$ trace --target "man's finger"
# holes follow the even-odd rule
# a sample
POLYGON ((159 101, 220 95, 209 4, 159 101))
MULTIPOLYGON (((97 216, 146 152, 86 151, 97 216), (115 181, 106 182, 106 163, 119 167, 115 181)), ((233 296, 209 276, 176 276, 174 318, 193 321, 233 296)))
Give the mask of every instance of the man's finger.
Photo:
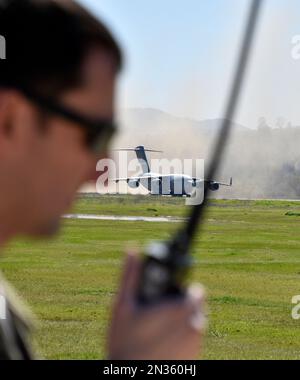
POLYGON ((136 293, 140 275, 141 262, 138 257, 137 253, 133 251, 128 251, 125 266, 121 283, 119 296, 118 301, 122 303, 124 302, 133 301, 136 293))
POLYGON ((140 311, 143 316, 144 320, 148 327, 147 329, 149 334, 154 334, 155 330, 164 326, 166 330, 172 325, 192 328, 193 329, 198 331, 204 329, 206 324, 205 307, 205 293, 204 288, 200 285, 193 285, 188 288, 185 298, 165 300, 165 302, 150 306, 145 309, 140 311))
POLYGON ((206 307, 206 294, 204 288, 199 284, 193 284, 188 288, 187 293, 187 301, 190 305, 192 309, 191 314, 189 318, 189 323, 191 328, 197 331, 203 331, 207 328, 206 307))

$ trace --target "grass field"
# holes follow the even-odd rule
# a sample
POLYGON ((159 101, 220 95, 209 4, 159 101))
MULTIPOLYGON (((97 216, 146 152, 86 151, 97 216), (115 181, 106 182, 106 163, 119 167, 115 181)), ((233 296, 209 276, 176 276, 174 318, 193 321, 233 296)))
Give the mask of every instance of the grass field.
MULTIPOLYGON (((300 293, 300 202, 242 201, 211 201, 203 234, 196 242, 193 250, 195 265, 190 279, 202 282, 208 290, 210 310, 210 327, 206 339, 204 358, 209 359, 300 359, 300 322, 291 318, 291 298, 300 293)), ((131 242, 142 246, 151 239, 167 239, 179 226, 175 223, 157 223, 83 220, 63 220, 63 231, 55 240, 35 242, 17 240, 7 247, 0 263, 0 268, 28 302, 40 321, 36 336, 41 355, 50 359, 88 359, 105 358, 105 338, 111 301, 117 289, 118 279, 124 255, 124 246, 131 242)), ((88 197, 79 199, 73 212, 114 215, 184 216, 187 210, 182 199, 143 197, 103 196, 95 198, 88 197)))

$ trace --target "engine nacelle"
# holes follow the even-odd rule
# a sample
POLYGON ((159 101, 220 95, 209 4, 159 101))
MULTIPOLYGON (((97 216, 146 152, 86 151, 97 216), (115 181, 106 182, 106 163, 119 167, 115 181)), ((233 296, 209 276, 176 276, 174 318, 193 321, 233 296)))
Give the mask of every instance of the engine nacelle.
POLYGON ((214 182, 210 182, 208 185, 209 190, 214 191, 215 191, 219 190, 220 186, 219 183, 214 182))
POLYGON ((193 179, 191 184, 193 188, 194 187, 197 187, 197 180, 195 179, 193 179))
POLYGON ((138 180, 128 180, 128 186, 133 189, 135 189, 139 187, 140 183, 140 181, 138 180))

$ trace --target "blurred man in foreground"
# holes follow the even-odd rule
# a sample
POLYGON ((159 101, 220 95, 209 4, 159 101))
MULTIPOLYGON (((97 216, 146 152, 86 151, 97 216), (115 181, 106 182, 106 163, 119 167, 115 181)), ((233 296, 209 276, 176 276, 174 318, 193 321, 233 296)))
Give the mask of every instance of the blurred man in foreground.
MULTIPOLYGON (((2 246, 15 236, 23 235, 36 237, 51 236, 57 232, 60 224, 60 216, 70 208, 79 187, 85 182, 96 179, 96 164, 98 160, 107 156, 110 141, 116 129, 114 122, 114 101, 117 76, 122 66, 122 54, 116 42, 108 30, 98 21, 73 1, 45 0, 0 0, 0 35, 5 36, 7 48, 6 60, 0 60, 0 215, 1 221, 0 238, 2 246)), ((203 322, 203 293, 199 287, 192 287, 183 300, 166 302, 154 307, 141 307, 136 304, 135 297, 140 265, 140 261, 136 255, 129 253, 119 293, 115 305, 108 340, 108 356, 112 359, 192 359, 198 356, 203 322)), ((0 296, 5 309, 0 320, 0 359, 34 359, 29 343, 30 322, 24 310, 15 299, 5 282, 1 279, 0 296)))

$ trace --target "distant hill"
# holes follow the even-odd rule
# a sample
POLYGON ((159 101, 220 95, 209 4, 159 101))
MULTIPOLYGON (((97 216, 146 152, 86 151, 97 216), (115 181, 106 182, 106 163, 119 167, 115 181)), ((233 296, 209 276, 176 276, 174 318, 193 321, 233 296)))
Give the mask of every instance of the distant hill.
MULTIPOLYGON (((175 116, 157 109, 149 108, 133 108, 127 109, 121 111, 121 120, 120 120, 125 132, 147 133, 151 132, 153 133, 177 130, 183 131, 188 129, 195 133, 199 132, 203 133, 215 133, 221 125, 222 119, 212 119, 200 120, 200 121, 188 118, 180 117, 175 116)), ((237 123, 233 123, 233 128, 240 131, 245 130, 249 129, 237 123)))

